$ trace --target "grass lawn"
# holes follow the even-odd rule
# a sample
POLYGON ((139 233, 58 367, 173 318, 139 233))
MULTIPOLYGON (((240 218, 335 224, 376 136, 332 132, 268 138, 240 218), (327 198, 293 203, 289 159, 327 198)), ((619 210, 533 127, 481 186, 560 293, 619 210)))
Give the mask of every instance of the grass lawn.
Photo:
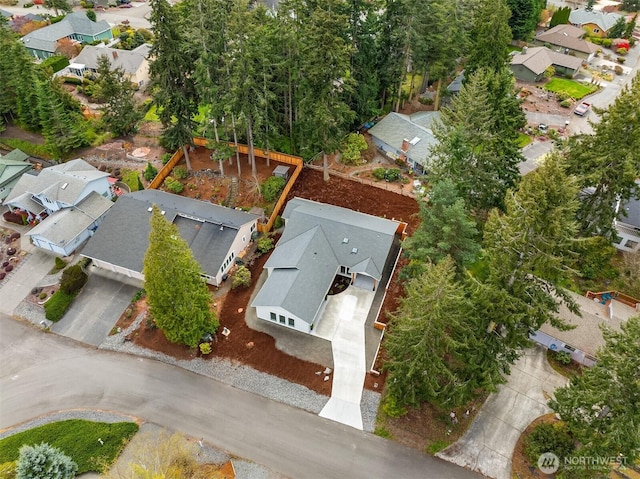
POLYGON ((19 450, 22 445, 35 445, 44 442, 60 449, 78 464, 78 475, 89 471, 102 472, 114 462, 127 442, 138 430, 138 425, 130 422, 110 423, 105 423, 74 419, 48 424, 21 432, 0 440, 0 464, 17 460, 19 456, 19 450), (103 441, 102 445, 99 440, 103 441))
POLYGON ((596 85, 584 84, 572 80, 560 78, 553 78, 543 86, 547 90, 556 93, 564 93, 577 100, 582 98, 594 92, 599 88, 596 85))
POLYGON ((523 148, 527 145, 532 142, 532 138, 529 136, 522 133, 519 133, 518 142, 518 147, 523 148))

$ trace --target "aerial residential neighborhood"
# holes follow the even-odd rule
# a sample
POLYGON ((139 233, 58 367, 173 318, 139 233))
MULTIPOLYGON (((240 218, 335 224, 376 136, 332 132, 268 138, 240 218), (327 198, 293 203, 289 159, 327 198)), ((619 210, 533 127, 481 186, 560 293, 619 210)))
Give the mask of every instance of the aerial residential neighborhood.
POLYGON ((0 477, 16 478, 371 478, 375 477, 436 478, 640 477, 640 181, 638 1, 480 0, 466 4, 438 0, 326 1, 0 0, 0 442, 0 477))

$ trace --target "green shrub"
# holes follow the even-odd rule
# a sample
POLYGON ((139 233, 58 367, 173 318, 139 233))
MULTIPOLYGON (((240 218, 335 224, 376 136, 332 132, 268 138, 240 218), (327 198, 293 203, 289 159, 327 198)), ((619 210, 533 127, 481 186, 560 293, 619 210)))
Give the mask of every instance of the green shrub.
POLYGON ((75 294, 71 295, 57 290, 44 305, 46 319, 53 322, 59 321, 64 315, 66 311, 73 301, 75 294))
POLYGON ((625 62, 625 58, 623 57, 617 57, 617 60, 616 61, 620 64, 624 64, 625 62))
POLYGON ((342 153, 341 160, 344 164, 351 165, 357 165, 361 163, 361 152, 367 149, 368 145, 364 136, 358 133, 350 133, 342 144, 342 153))
POLYGON ((88 279, 87 274, 83 270, 81 264, 77 263, 68 267, 63 271, 60 286, 60 291, 69 295, 73 294, 80 290, 86 283, 88 279))
POLYGON ((134 303, 146 296, 146 291, 145 289, 141 289, 134 295, 131 301, 133 303, 134 303))
POLYGON ((232 278, 232 289, 242 286, 248 287, 251 283, 251 273, 249 269, 244 266, 239 266, 235 272, 232 278))
POLYGON ((62 77, 62 81, 67 84, 80 85, 82 85, 83 81, 80 79, 75 77, 71 77, 65 76, 66 77, 62 77))
POLYGON ((612 39, 606 38, 608 39, 602 39, 602 41, 601 45, 607 48, 610 48, 612 44, 612 39))
POLYGON ((199 347, 201 354, 206 355, 210 354, 212 351, 212 349, 210 343, 201 343, 199 346, 199 347))
POLYGON ((628 53, 628 49, 623 47, 622 48, 618 48, 616 51, 617 54, 623 56, 627 54, 628 53))
POLYGON ((547 451, 556 454, 560 459, 562 464, 562 458, 570 456, 575 447, 574 442, 565 424, 559 423, 552 424, 545 423, 537 425, 524 440, 524 452, 527 457, 533 464, 537 463, 539 456, 547 451))
POLYGON ((570 108, 573 104, 573 103, 570 99, 566 99, 566 100, 561 101, 560 106, 564 108, 570 108))
POLYGON ((59 257, 55 257, 55 268, 56 270, 60 270, 64 269, 67 265, 67 263, 59 257))
POLYGON ((257 244, 257 248, 260 253, 263 254, 269 251, 274 248, 274 243, 273 239, 270 235, 266 234, 264 235, 258 239, 257 244))
POLYGON ((145 188, 141 187, 140 176, 138 171, 125 169, 122 174, 122 181, 129 187, 131 192, 138 191, 145 188))
POLYGON ((70 64, 68 58, 64 56, 60 55, 55 55, 43 60, 40 64, 40 68, 44 70, 50 68, 53 73, 60 71, 66 67, 70 64))
POLYGON ((150 181, 157 176, 158 170, 149 162, 148 162, 143 174, 145 180, 150 181))
POLYGON ((180 180, 185 179, 189 176, 189 173, 185 166, 175 166, 172 171, 172 175, 176 178, 180 180))
POLYGON ((372 171, 372 175, 379 180, 384 180, 388 182, 392 182, 400 180, 402 176, 400 169, 393 169, 377 168, 372 171))
POLYGON ((170 191, 174 193, 180 193, 183 191, 184 187, 179 181, 174 178, 170 176, 168 176, 164 181, 164 186, 170 191))
POLYGON ((613 68, 617 76, 622 75, 624 71, 623 72, 623 68, 619 65, 617 65, 613 68))
POLYGON ((268 202, 275 201, 279 196, 287 181, 284 178, 276 176, 271 176, 265 181, 260 185, 260 191, 264 199, 268 202))
POLYGON ((399 417, 405 415, 407 411, 406 407, 400 406, 395 398, 388 394, 384 398, 382 407, 384 412, 391 417, 399 417))
POLYGON ((582 239, 576 243, 577 268, 581 277, 587 279, 593 279, 597 278, 606 279, 613 279, 618 275, 618 271, 611 265, 611 260, 616 256, 616 248, 611 245, 611 243, 601 236, 595 236, 586 239, 582 239))
POLYGON ((556 96, 557 100, 562 102, 563 101, 570 100, 570 97, 568 93, 560 91, 561 92, 556 92, 556 96))
POLYGON ((598 45, 603 45, 603 39, 599 37, 589 37, 588 40, 592 43, 598 45))
POLYGON ((161 157, 161 161, 163 165, 165 165, 171 160, 172 156, 172 154, 167 152, 168 153, 164 153, 161 157))
POLYGON ((88 19, 94 22, 96 22, 96 13, 94 10, 90 9, 86 11, 86 15, 88 19))
POLYGON ((44 300, 48 295, 46 292, 42 292, 41 294, 40 292, 39 298, 40 300, 44 300))
POLYGON ((284 221, 280 215, 277 215, 274 221, 274 223, 273 227, 276 229, 278 229, 282 227, 284 223, 284 221))
POLYGON ((571 355, 569 352, 565 351, 557 351, 555 354, 555 359, 562 364, 566 365, 570 364, 572 360, 571 355))

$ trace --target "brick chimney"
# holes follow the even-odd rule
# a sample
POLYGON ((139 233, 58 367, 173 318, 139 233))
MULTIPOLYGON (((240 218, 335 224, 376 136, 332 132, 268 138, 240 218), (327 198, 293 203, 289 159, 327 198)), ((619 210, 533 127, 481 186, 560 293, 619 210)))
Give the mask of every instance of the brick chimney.
POLYGON ((405 154, 408 150, 410 145, 409 143, 409 140, 405 138, 402 142, 401 151, 405 152, 405 154))
POLYGON ((115 51, 112 51, 112 55, 114 60, 118 58, 118 54, 117 51, 113 50, 115 51))

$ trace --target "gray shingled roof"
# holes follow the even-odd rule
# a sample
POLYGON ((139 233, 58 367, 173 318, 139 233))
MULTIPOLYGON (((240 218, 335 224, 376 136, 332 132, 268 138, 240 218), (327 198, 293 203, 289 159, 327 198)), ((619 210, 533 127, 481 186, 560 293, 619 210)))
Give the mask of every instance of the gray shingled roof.
POLYGON ((591 23, 598 25, 606 33, 620 18, 624 18, 623 16, 612 12, 608 12, 594 11, 596 10, 589 11, 582 9, 576 9, 570 11, 569 22, 580 27, 586 24, 591 23))
POLYGON ((99 56, 106 55, 113 69, 121 67, 125 73, 134 74, 138 71, 141 65, 146 59, 150 50, 150 45, 146 44, 130 51, 105 47, 86 45, 81 52, 72 62, 83 65, 89 69, 96 70, 98 67, 99 56))
POLYGON ((256 216, 248 213, 156 190, 144 190, 121 196, 111 209, 101 225, 82 251, 84 256, 104 261, 137 272, 142 272, 144 256, 148 247, 148 239, 150 231, 150 207, 155 204, 165 213, 165 218, 177 226, 181 236, 188 244, 203 271, 211 276, 216 276, 241 226, 255 220, 256 216))
POLYGON ((83 199, 77 207, 66 208, 58 211, 40 223, 26 234, 31 236, 38 235, 43 237, 52 243, 62 247, 70 242, 75 238, 86 230, 93 222, 111 208, 115 203, 95 192, 91 192, 87 197, 83 199))
POLYGON ((0 9, 0 15, 1 15, 6 18, 9 18, 13 16, 13 13, 10 12, 3 9, 0 9))
POLYGON ((22 37, 22 41, 26 47, 49 52, 55 52, 56 48, 56 42, 75 33, 91 36, 95 36, 111 29, 108 22, 104 20, 94 22, 88 19, 84 11, 78 11, 69 14, 61 21, 34 31, 22 37))
POLYGON ((43 169, 37 176, 29 175, 23 175, 5 200, 7 204, 17 204, 25 194, 29 197, 43 195, 49 199, 69 205, 75 205, 79 196, 84 190, 87 184, 93 180, 109 176, 108 173, 100 171, 81 159, 76 159, 68 162, 43 169))
POLYGON ((537 75, 542 74, 550 65, 557 65, 575 70, 579 69, 582 64, 583 59, 573 56, 567 55, 553 51, 545 47, 528 48, 526 52, 513 55, 511 61, 511 65, 523 65, 537 75))
MULTIPOLYGON (((0 157, 0 186, 5 185, 13 181, 27 171, 32 169, 33 165, 24 160, 29 157, 19 150, 15 150, 7 155, 0 157)), ((0 193, 0 201, 2 198, 2 193, 0 193)))
POLYGON ((630 199, 621 207, 625 211, 626 215, 620 214, 618 218, 620 222, 630 225, 636 228, 640 229, 640 200, 636 199, 630 199))
POLYGON ((431 146, 435 144, 436 140, 430 128, 431 123, 439 117, 439 112, 427 112, 429 115, 410 116, 393 112, 391 112, 370 129, 369 132, 372 136, 391 146, 397 150, 401 150, 402 144, 404 139, 411 140, 415 138, 419 138, 418 142, 410 147, 405 155, 412 160, 424 166, 428 166, 428 159, 430 152, 431 146))
POLYGON ((353 211, 348 209, 294 197, 288 202, 282 216, 286 220, 285 228, 276 248, 264 267, 272 271, 251 306, 282 306, 310 324, 314 320, 339 266, 349 267, 354 272, 367 274, 377 280, 381 279, 383 269, 398 226, 398 222, 353 211))
POLYGON ((582 39, 582 37, 585 33, 585 31, 572 25, 562 24, 563 25, 558 25, 545 32, 536 35, 536 40, 553 45, 589 54, 597 52, 598 47, 594 44, 582 39))

